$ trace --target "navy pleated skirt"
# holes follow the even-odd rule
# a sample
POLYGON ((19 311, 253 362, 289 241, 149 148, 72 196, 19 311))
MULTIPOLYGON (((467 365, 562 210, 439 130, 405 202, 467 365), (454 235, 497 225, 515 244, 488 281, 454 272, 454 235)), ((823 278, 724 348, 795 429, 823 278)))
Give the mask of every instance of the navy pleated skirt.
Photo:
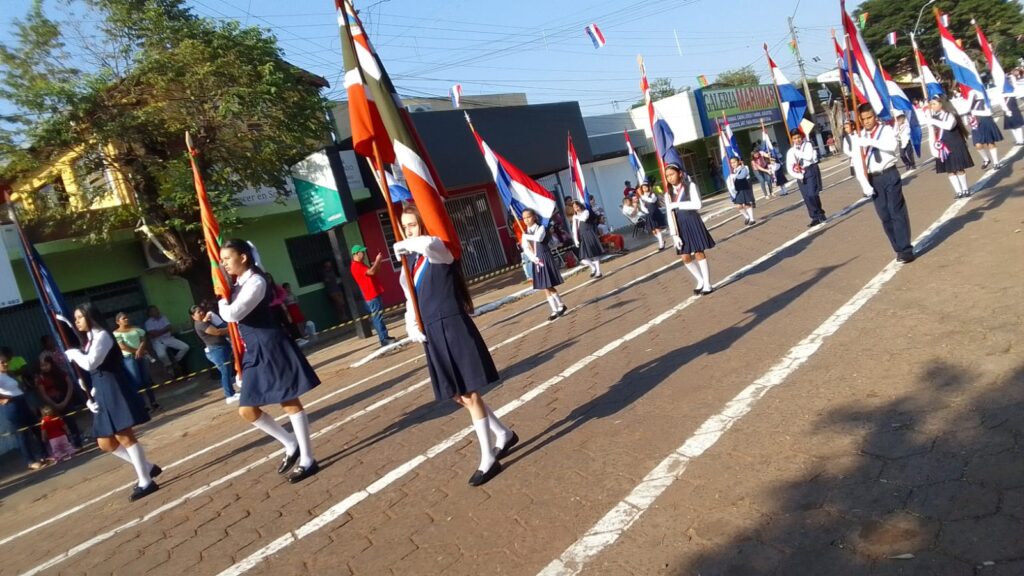
POLYGON ((1006 101, 1006 105, 1007 111, 1004 115, 1003 124, 1003 129, 1010 130, 1024 127, 1024 117, 1021 112, 1017 98, 1008 98, 1006 101))
POLYGON ((554 257, 549 246, 544 243, 537 243, 536 248, 536 254, 542 265, 533 264, 533 289, 542 289, 553 288, 563 283, 563 279, 560 273, 558 261, 554 257))
POLYGON ((1003 136, 991 116, 980 116, 976 118, 979 126, 972 129, 972 139, 975 144, 993 144, 1003 140, 1003 136))
POLYGON ((447 400, 479 390, 487 385, 498 381, 499 375, 489 351, 472 319, 467 314, 459 314, 426 322, 424 329, 426 340, 424 346, 430 378, 436 400, 447 400))
POLYGON ((293 400, 320 384, 320 380, 296 344, 277 326, 263 328, 244 325, 240 323, 239 326, 246 348, 242 361, 242 388, 240 394, 240 405, 257 407, 293 400))
POLYGON ((690 210, 674 210, 680 237, 683 243, 682 249, 676 249, 677 254, 692 254, 698 252, 703 252, 715 246, 715 242, 697 212, 690 210))
POLYGON ((93 423, 94 437, 109 437, 119 432, 149 421, 150 417, 135 382, 123 368, 118 372, 114 371, 98 370, 90 372, 92 387, 95 391, 94 399, 99 405, 99 412, 94 414, 93 423))
POLYGON ((597 260, 604 252, 597 233, 595 225, 588 222, 579 223, 578 235, 580 244, 579 249, 579 255, 581 259, 590 260, 597 260))
POLYGON ((974 166, 974 162, 965 140, 958 130, 948 130, 943 133, 942 141, 948 149, 949 153, 948 157, 944 160, 936 159, 936 173, 954 173, 966 170, 974 166))

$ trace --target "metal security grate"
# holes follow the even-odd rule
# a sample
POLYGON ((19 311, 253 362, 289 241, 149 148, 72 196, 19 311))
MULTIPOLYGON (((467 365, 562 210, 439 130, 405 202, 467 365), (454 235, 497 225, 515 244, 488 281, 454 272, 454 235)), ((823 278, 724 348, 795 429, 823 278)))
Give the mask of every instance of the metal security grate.
POLYGON ((476 277, 505 266, 507 261, 502 245, 497 233, 497 228, 485 194, 481 192, 457 197, 446 201, 447 210, 459 236, 462 248, 462 268, 467 280, 476 277))

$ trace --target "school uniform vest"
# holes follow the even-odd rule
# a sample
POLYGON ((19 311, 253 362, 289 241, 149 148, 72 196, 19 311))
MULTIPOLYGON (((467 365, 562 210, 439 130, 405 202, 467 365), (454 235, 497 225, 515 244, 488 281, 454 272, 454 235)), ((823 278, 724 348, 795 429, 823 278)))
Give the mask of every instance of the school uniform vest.
POLYGON ((456 272, 452 264, 434 263, 428 262, 427 258, 421 255, 414 265, 414 281, 421 319, 425 323, 466 313, 458 296, 456 272))

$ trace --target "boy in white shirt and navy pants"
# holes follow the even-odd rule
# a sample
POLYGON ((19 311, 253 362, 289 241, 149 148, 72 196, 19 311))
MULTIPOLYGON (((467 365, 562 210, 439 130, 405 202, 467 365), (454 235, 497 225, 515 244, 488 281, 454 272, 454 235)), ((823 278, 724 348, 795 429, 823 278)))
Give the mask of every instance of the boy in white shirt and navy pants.
POLYGON ((870 104, 863 104, 857 109, 863 129, 852 138, 852 145, 854 152, 853 162, 857 162, 864 158, 866 163, 868 178, 872 188, 872 198, 883 228, 896 254, 897 261, 903 263, 912 262, 915 258, 911 242, 909 216, 902 188, 902 179, 896 167, 897 157, 900 151, 898 137, 894 128, 879 122, 870 104))

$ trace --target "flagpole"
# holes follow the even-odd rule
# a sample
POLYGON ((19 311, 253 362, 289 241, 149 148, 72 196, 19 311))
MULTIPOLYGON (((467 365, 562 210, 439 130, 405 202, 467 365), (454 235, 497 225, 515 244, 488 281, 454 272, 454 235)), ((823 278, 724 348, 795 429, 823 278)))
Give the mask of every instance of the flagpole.
MULTIPOLYGON (((377 172, 380 187, 386 201, 389 220, 396 237, 400 236, 405 239, 404 229, 400 227, 400 220, 396 218, 394 206, 387 183, 385 171, 376 140, 373 142, 374 162, 374 168, 377 172)), ((400 257, 402 273, 409 287, 409 300, 408 305, 412 306, 414 312, 417 325, 422 333, 423 327, 415 287, 414 279, 409 269, 407 258, 403 253, 400 257)), ((425 229, 421 233, 426 233, 425 229)))
MULTIPOLYGON (((845 49, 845 54, 847 61, 847 69, 851 84, 851 88, 855 85, 855 79, 852 66, 852 56, 851 39, 848 33, 844 33, 845 49)), ((853 105, 853 120, 858 133, 862 130, 862 126, 853 89, 851 89, 851 104, 853 105)), ((868 173, 867 164, 867 156, 866 151, 862 148, 858 147, 858 154, 864 175, 866 178, 868 173)))
POLYGON ((928 99, 927 85, 923 76, 923 69, 921 65, 921 57, 916 40, 916 35, 911 31, 910 36, 912 47, 914 54, 914 59, 919 76, 919 80, 922 91, 922 102, 927 103, 928 99))
MULTIPOLYGON (((848 95, 846 87, 842 80, 841 76, 842 72, 840 70, 840 82, 841 98, 843 109, 843 116, 844 124, 850 117, 850 111, 848 107, 847 99, 848 95)), ((838 44, 834 28, 832 28, 830 33, 835 44, 838 44)), ((847 77, 851 78, 848 66, 847 71, 847 77)), ((845 49, 844 51, 844 61, 845 59, 845 49)))
MULTIPOLYGON (((663 194, 670 198, 671 191, 668 184, 664 160, 658 148, 656 135, 654 127, 654 114, 653 101, 650 96, 649 83, 647 87, 644 91, 644 96, 647 107, 652 141, 654 145, 656 159, 662 183, 663 194)), ((669 202, 665 201, 666 206, 668 226, 671 236, 679 236, 678 226, 674 214, 674 209, 668 208, 669 202)), ((644 83, 646 83, 646 70, 644 64, 643 57, 638 54, 637 59, 644 83)))
POLYGON ((781 94, 770 61, 770 56, 766 42, 763 47, 766 56, 769 60, 769 73, 772 79, 776 94, 780 114, 786 135, 791 146, 792 146, 792 138, 785 111, 782 105, 781 94))
MULTIPOLYGON (((31 255, 31 245, 17 218, 16 211, 8 193, 5 199, 8 207, 9 216, 17 231, 22 247, 24 261, 38 299, 44 307, 44 312, 48 324, 55 337, 55 343, 58 347, 61 354, 65 354, 68 349, 75 347, 65 337, 64 333, 60 328, 58 319, 54 317, 51 312, 55 307, 55 303, 50 300, 47 292, 43 288, 43 277, 31 255)), ((77 377, 79 385, 87 400, 92 401, 92 395, 84 384, 83 369, 73 362, 68 362, 77 377)), ((73 323, 73 318, 67 320, 73 323)))

